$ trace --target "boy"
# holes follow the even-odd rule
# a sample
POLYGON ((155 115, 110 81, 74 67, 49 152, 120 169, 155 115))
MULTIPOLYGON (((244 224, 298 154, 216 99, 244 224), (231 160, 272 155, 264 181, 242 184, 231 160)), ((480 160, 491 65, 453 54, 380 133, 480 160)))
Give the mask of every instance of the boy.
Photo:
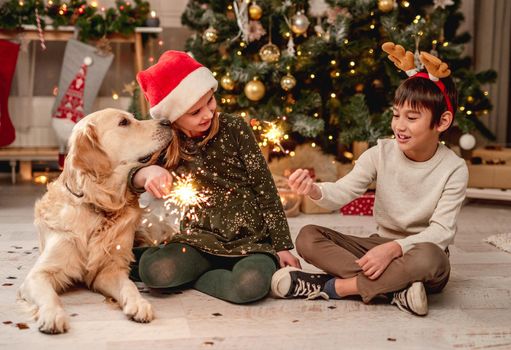
MULTIPOLYGON (((289 298, 302 296, 309 298, 323 297, 337 299, 352 295, 360 295, 366 304, 379 295, 390 295, 393 303, 400 309, 423 317, 428 311, 426 292, 431 293, 440 292, 448 282, 450 270, 447 247, 453 240, 456 230, 456 222, 465 194, 468 177, 468 171, 465 162, 439 141, 440 134, 450 128, 457 105, 457 93, 451 78, 446 77, 436 81, 431 77, 431 57, 421 54, 421 59, 430 73, 415 73, 400 85, 396 92, 393 107, 394 114, 391 124, 395 139, 381 140, 362 155, 351 172, 336 182, 315 184, 306 170, 298 169, 289 177, 289 185, 297 193, 307 195, 322 207, 337 209, 363 194, 371 183, 377 180, 375 204, 375 218, 378 225, 378 233, 366 238, 347 235, 317 225, 308 225, 301 229, 296 241, 297 252, 308 262, 327 272, 330 275, 305 273, 295 268, 287 267, 276 272, 272 280, 272 290, 278 297, 289 298)), ((391 57, 397 66, 397 57, 391 57)))

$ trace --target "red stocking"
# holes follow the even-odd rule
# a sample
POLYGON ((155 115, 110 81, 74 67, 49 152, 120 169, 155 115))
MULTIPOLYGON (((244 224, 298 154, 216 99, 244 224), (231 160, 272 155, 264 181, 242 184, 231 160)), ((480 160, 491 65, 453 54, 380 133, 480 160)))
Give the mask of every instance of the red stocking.
POLYGON ((8 99, 10 92, 12 80, 15 70, 19 48, 19 45, 5 40, 0 40, 0 121, 0 147, 9 145, 15 140, 15 130, 10 118, 8 111, 8 99))

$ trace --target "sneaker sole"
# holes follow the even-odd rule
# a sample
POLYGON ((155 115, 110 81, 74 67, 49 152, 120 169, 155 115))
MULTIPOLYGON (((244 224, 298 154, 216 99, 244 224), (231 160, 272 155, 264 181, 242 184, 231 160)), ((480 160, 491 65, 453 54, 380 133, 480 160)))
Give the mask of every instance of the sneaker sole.
POLYGON ((423 316, 427 315, 428 311, 428 306, 427 295, 424 286, 422 282, 414 282, 408 291, 407 296, 407 300, 410 306, 411 306, 411 310, 414 314, 419 316, 423 316), (411 296, 409 301, 408 296, 411 296))
POLYGON ((287 281, 283 281, 286 275, 293 271, 299 271, 300 269, 293 267, 288 266, 280 269, 275 272, 272 277, 271 284, 271 290, 274 295, 280 298, 286 298, 285 294, 286 295, 289 291, 290 286, 291 282, 291 278, 287 281))

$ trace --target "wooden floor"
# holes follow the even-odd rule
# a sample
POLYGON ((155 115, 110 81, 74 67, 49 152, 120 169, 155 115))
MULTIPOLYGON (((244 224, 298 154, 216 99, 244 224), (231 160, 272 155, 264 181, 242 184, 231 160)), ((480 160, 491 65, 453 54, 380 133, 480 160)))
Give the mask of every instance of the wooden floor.
MULTIPOLYGON (((429 297, 430 312, 426 318, 419 318, 406 314, 388 304, 366 305, 356 299, 335 301, 278 300, 270 298, 248 306, 236 306, 210 297, 193 290, 169 295, 145 295, 154 306, 157 318, 151 324, 138 324, 126 319, 117 306, 98 294, 82 289, 73 290, 62 296, 66 311, 71 315, 71 329, 66 335, 50 336, 39 333, 27 314, 15 302, 15 291, 37 258, 37 236, 32 224, 34 200, 44 192, 44 187, 27 184, 10 185, 8 178, 0 182, 0 349, 138 349, 398 349, 511 349, 511 254, 503 252, 483 242, 484 238, 496 233, 509 232, 511 228, 511 203, 470 202, 462 209, 456 242, 451 248, 452 275, 449 283, 443 293, 429 297)), ((344 232, 363 235, 373 232, 375 224, 372 218, 331 215, 303 215, 289 220, 294 238, 302 225, 314 223, 332 227, 344 232)))

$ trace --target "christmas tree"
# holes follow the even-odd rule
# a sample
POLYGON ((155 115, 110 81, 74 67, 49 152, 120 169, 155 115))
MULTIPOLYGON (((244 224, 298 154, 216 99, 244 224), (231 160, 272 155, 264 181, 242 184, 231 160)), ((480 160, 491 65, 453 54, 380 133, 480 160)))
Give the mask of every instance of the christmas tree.
POLYGON ((349 144, 354 141, 369 141, 372 145, 378 138, 390 135, 391 106, 395 89, 407 74, 398 71, 380 48, 385 41, 392 41, 413 52, 426 51, 438 56, 450 66, 459 90, 459 106, 454 123, 464 133, 477 129, 486 137, 494 138, 479 119, 492 108, 485 86, 496 79, 495 71, 475 72, 471 69, 471 58, 463 56, 463 45, 471 39, 469 33, 456 33, 463 17, 459 10, 461 0, 325 0, 260 0, 254 1, 190 0, 182 17, 182 23, 196 32, 187 42, 187 50, 198 60, 210 68, 220 82, 219 97, 221 110, 235 113, 250 119, 254 129, 259 132, 262 144, 270 143, 277 150, 288 152, 294 145, 306 142, 318 143, 326 152, 337 154, 338 143, 349 144))

